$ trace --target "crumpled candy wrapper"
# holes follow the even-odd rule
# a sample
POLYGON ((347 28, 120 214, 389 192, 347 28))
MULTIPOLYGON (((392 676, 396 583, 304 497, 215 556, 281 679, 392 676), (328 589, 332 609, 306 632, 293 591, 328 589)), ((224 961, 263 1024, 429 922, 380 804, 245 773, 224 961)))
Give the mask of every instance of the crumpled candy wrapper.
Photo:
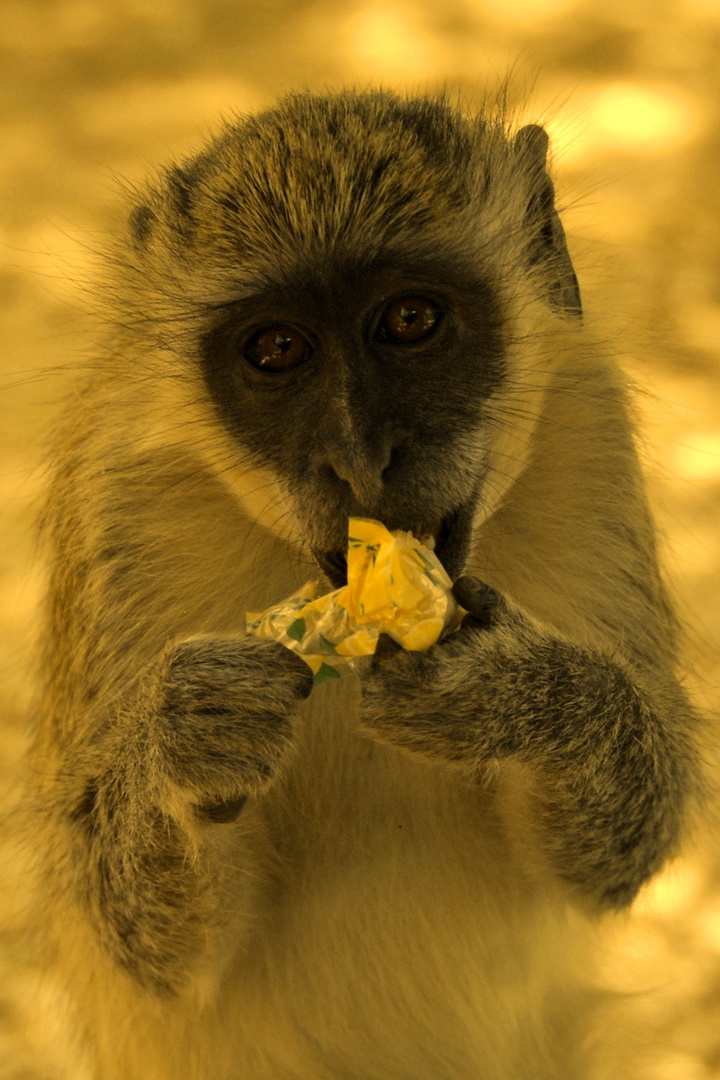
POLYGON ((348 585, 317 598, 318 581, 311 581, 281 603, 262 613, 247 613, 247 632, 279 641, 300 655, 313 670, 315 685, 334 679, 357 666, 359 658, 374 654, 380 633, 387 633, 403 648, 412 651, 426 651, 444 634, 458 628, 463 612, 452 595, 450 578, 434 553, 411 534, 403 531, 390 532, 378 521, 352 517, 349 522, 348 553, 348 585))

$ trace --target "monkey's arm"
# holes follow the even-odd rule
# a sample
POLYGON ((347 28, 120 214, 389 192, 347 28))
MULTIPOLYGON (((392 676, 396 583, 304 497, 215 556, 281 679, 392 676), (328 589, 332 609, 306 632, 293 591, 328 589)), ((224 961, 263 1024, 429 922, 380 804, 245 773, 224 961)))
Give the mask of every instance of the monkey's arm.
POLYGON ((293 715, 313 685, 311 669, 281 645, 235 634, 245 608, 242 586, 246 563, 259 563, 246 524, 220 486, 178 455, 90 472, 99 452, 84 442, 94 435, 91 415, 61 459, 70 462, 54 479, 43 528, 50 557, 40 724, 31 757, 36 821, 44 824, 44 896, 57 905, 58 937, 65 947, 67 910, 78 911, 77 926, 93 928, 67 962, 82 962, 81 951, 100 939, 107 955, 153 989, 178 989, 238 908, 253 902, 253 890, 260 887, 253 797, 269 785, 290 747, 293 715), (234 820, 247 796, 251 799, 236 825, 214 823, 234 820), (219 564, 216 547, 230 553, 219 564), (208 542, 208 520, 213 522, 212 544, 208 542))
MULTIPOLYGON (((194 955, 207 948, 209 935, 223 922, 223 890, 226 858, 208 838, 208 825, 235 820, 248 796, 259 792, 271 781, 291 739, 291 712, 312 687, 312 672, 301 660, 278 644, 247 638, 204 637, 169 646, 122 703, 101 702, 102 720, 95 704, 96 725, 66 752, 52 792, 62 820, 54 836, 69 841, 75 889, 107 952, 139 981, 161 992, 179 987, 194 955)), ((226 839, 236 847, 233 860, 242 859, 242 839, 231 835, 226 839)), ((55 868, 62 869, 62 840, 55 851, 55 868)))
POLYGON ((363 725, 385 741, 456 766, 470 776, 480 774, 487 760, 513 758, 533 767, 541 776, 540 810, 547 856, 556 873, 602 907, 625 906, 674 849, 682 830, 684 811, 696 781, 696 755, 692 739, 692 713, 680 687, 669 678, 662 687, 652 686, 622 660, 566 641, 508 604, 498 592, 468 577, 455 585, 459 602, 471 611, 460 630, 425 654, 404 652, 386 643, 363 685, 363 725))

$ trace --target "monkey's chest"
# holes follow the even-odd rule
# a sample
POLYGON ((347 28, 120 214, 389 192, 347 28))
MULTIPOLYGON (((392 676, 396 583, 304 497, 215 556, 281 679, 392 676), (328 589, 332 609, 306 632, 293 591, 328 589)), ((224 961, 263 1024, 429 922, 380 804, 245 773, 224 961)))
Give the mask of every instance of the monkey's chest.
POLYGON ((273 884, 273 907, 280 923, 293 926, 293 937, 312 931, 324 934, 327 951, 347 954, 350 942, 364 942, 375 954, 385 939, 395 947, 403 940, 409 957, 419 934, 430 935, 452 950, 484 923, 506 924, 508 903, 525 908, 532 892, 516 865, 493 791, 441 765, 376 742, 357 730, 358 686, 345 679, 311 702, 298 734, 297 753, 268 810, 268 836, 277 870, 273 884))
MULTIPOLYGON (((276 868, 257 945, 257 992, 272 1014, 267 1024, 287 1032, 288 1045, 323 1045, 323 1063, 337 1054, 338 1076, 351 1067, 347 1053, 364 1063, 382 1053, 400 1054, 407 1070, 396 1075, 421 1076, 438 1052, 456 1054, 462 1077, 480 1075, 490 1054, 503 1060, 496 1032, 522 1027, 521 1014, 539 1015, 538 967, 563 951, 549 945, 547 913, 514 864, 492 795, 444 768, 367 740, 354 729, 353 698, 334 692, 329 701, 346 705, 345 715, 315 714, 302 734, 293 766, 269 807, 268 826, 276 868)), ((503 1076, 511 1076, 514 1047, 508 1044, 503 1076)), ((394 1060, 382 1061, 387 1075, 394 1075, 394 1060)))
POLYGON ((495 793, 486 785, 477 784, 439 762, 416 756, 377 741, 358 729, 359 683, 352 678, 316 688, 296 730, 296 754, 270 802, 268 821, 271 842, 283 866, 293 867, 292 884, 341 881, 348 875, 365 875, 377 881, 391 879, 396 888, 420 875, 467 878, 475 890, 479 865, 509 859, 495 793))

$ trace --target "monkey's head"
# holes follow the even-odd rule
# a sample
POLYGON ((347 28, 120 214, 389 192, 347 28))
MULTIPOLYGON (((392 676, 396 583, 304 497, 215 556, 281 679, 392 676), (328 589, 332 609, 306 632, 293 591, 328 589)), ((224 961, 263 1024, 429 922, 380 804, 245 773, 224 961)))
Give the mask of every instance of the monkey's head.
POLYGON ((402 100, 384 92, 327 97, 293 96, 265 114, 233 124, 196 159, 168 171, 131 214, 132 254, 126 265, 138 281, 136 310, 155 349, 172 356, 174 378, 192 389, 223 430, 223 465, 241 498, 265 524, 311 550, 336 585, 343 579, 348 516, 367 516, 436 540, 436 551, 453 578, 462 570, 475 521, 491 508, 520 470, 547 381, 568 334, 579 321, 580 299, 545 165, 548 138, 540 127, 528 126, 512 136, 502 116, 465 117, 441 100, 402 100))

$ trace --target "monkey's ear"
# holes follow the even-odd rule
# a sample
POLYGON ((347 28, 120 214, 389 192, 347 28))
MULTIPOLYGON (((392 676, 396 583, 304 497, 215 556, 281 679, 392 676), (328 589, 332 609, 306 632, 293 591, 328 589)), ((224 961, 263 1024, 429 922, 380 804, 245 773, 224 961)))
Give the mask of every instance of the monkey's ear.
POLYGON ((579 287, 567 247, 564 230, 554 204, 555 197, 554 186, 546 171, 546 162, 549 139, 543 128, 538 125, 527 125, 518 131, 513 142, 513 147, 523 171, 529 177, 531 194, 526 211, 526 223, 530 234, 529 263, 532 267, 544 264, 548 281, 547 299, 550 306, 570 318, 582 318, 582 306, 579 287))

